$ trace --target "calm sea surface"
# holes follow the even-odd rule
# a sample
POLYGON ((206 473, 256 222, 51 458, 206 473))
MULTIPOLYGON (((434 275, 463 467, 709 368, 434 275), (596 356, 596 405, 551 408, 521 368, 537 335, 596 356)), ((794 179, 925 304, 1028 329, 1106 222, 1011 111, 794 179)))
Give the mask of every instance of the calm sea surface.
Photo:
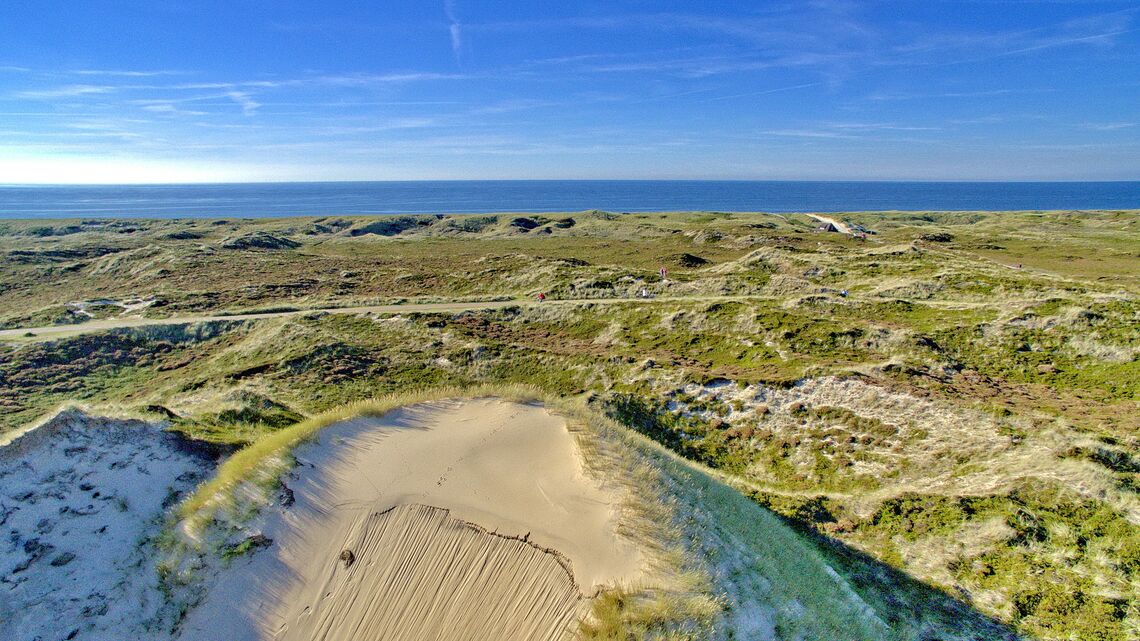
POLYGON ((133 186, 0 186, 0 218, 125 217, 269 217, 301 215, 528 212, 554 212, 598 209, 617 212, 696 210, 717 211, 815 212, 912 210, 1140 209, 1140 182, 1027 183, 905 182, 666 181, 416 181, 388 182, 232 184, 133 186))

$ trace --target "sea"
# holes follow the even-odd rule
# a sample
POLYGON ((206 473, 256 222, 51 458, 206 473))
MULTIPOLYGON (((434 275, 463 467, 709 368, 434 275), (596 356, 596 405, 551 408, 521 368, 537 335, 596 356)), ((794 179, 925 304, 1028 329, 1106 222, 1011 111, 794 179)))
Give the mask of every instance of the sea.
POLYGON ((618 213, 660 211, 784 212, 1140 209, 1140 182, 907 182, 623 180, 531 180, 525 181, 431 181, 244 183, 215 184, 62 186, 0 185, 0 219, 273 217, 427 213, 564 212, 600 210, 618 213))

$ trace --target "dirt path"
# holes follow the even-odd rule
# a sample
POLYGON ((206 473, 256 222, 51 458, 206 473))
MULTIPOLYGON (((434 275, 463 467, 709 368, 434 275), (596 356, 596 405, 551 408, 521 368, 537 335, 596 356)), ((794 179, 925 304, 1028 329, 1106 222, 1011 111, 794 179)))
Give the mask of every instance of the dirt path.
POLYGON ((372 312, 377 313, 452 312, 497 309, 513 305, 525 304, 530 301, 508 300, 507 301, 403 304, 334 308, 227 315, 191 315, 162 318, 144 318, 140 317, 104 319, 91 321, 77 325, 61 325, 0 330, 0 340, 24 338, 30 332, 37 338, 55 338, 112 329, 158 325, 170 325, 218 321, 274 318, 319 313, 352 314, 372 312))
MULTIPOLYGON (((76 325, 60 325, 0 330, 0 341, 34 342, 114 329, 162 325, 174 325, 207 322, 266 319, 322 313, 335 314, 355 314, 368 313, 391 314, 417 313, 448 313, 497 309, 515 306, 609 304, 654 304, 659 303, 712 302, 784 301, 787 296, 744 295, 659 297, 653 298, 559 299, 548 299, 542 302, 526 299, 513 299, 497 301, 464 302, 416 303, 349 307, 317 308, 304 310, 222 315, 192 315, 155 318, 130 317, 95 320, 76 325)), ((957 309, 983 307, 992 303, 972 301, 920 301, 923 305, 947 309, 957 309)), ((855 295, 847 300, 858 300, 855 295)), ((879 300, 871 296, 869 300, 879 300)))
POLYGON ((320 313, 343 314, 380 313, 384 314, 457 312, 499 309, 514 306, 635 303, 736 300, 747 298, 777 298, 773 297, 734 297, 713 296, 709 297, 665 297, 649 299, 636 298, 580 299, 547 300, 542 302, 526 299, 513 299, 497 301, 422 303, 327 308, 259 313, 220 315, 216 314, 176 316, 164 318, 146 318, 138 317, 101 319, 75 325, 58 325, 0 330, 0 340, 33 340, 57 338, 114 329, 159 325, 171 325, 207 322, 276 318, 320 313))

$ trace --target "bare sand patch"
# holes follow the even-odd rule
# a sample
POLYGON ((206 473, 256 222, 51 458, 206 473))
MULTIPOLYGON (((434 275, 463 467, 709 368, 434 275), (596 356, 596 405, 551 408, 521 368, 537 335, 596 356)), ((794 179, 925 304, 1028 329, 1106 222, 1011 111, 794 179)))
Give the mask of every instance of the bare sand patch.
POLYGON ((356 418, 324 428, 315 442, 296 449, 297 468, 287 481, 294 503, 266 514, 260 532, 275 543, 218 575, 204 602, 190 614, 182 628, 182 638, 243 640, 460 639, 559 639, 567 635, 593 595, 607 586, 638 584, 646 562, 636 545, 618 533, 620 490, 590 475, 565 420, 536 405, 484 399, 425 403, 393 411, 380 418, 356 418), (346 549, 352 554, 350 565, 340 557, 346 549))
POLYGON ((425 641, 450 638, 512 640, 555 640, 562 637, 575 619, 580 599, 578 588, 559 556, 520 539, 500 536, 449 516, 448 510, 418 505, 401 505, 381 513, 369 513, 352 527, 342 547, 351 554, 338 553, 336 545, 315 552, 325 572, 322 582, 312 584, 296 618, 277 637, 283 640, 309 641, 315 639, 399 639, 403 641, 425 641))
POLYGON ((0 597, 0 640, 66 639, 163 639, 167 634, 155 630, 163 603, 152 561, 154 552, 150 540, 160 532, 162 514, 214 468, 213 457, 181 438, 145 422, 91 417, 77 411, 67 411, 0 448, 0 597))

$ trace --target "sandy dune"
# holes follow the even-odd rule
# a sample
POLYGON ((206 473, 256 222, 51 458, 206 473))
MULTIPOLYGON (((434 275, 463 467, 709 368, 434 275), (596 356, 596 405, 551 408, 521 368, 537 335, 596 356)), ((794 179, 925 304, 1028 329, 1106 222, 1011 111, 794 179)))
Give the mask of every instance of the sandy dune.
POLYGON ((318 552, 325 573, 323 582, 314 582, 307 595, 314 600, 301 604, 300 614, 281 632, 280 639, 307 641, 315 639, 399 639, 403 641, 425 641, 448 638, 511 640, 557 640, 574 620, 580 598, 577 586, 558 557, 519 539, 500 537, 453 518, 444 509, 415 505, 402 505, 382 513, 369 513, 351 529, 343 549, 352 549, 354 562, 346 567, 334 545, 318 552))
POLYGON ((602 586, 638 582, 645 562, 636 548, 617 533, 619 495, 586 474, 578 447, 564 420, 537 406, 491 400, 420 404, 395 411, 380 419, 357 419, 325 428, 318 441, 295 451, 299 466, 287 482, 296 502, 265 514, 261 532, 275 543, 219 575, 205 602, 190 614, 182 629, 182 638, 239 640, 468 639, 558 639, 566 635, 592 595, 602 586), (341 560, 345 550, 352 552, 350 565, 341 560))
POLYGON ((158 533, 162 513, 213 470, 213 457, 193 449, 187 442, 148 423, 90 417, 70 410, 0 448, 0 525, 5 538, 0 545, 0 639, 13 641, 61 639, 153 639, 167 636, 151 629, 162 605, 149 539, 158 533))

